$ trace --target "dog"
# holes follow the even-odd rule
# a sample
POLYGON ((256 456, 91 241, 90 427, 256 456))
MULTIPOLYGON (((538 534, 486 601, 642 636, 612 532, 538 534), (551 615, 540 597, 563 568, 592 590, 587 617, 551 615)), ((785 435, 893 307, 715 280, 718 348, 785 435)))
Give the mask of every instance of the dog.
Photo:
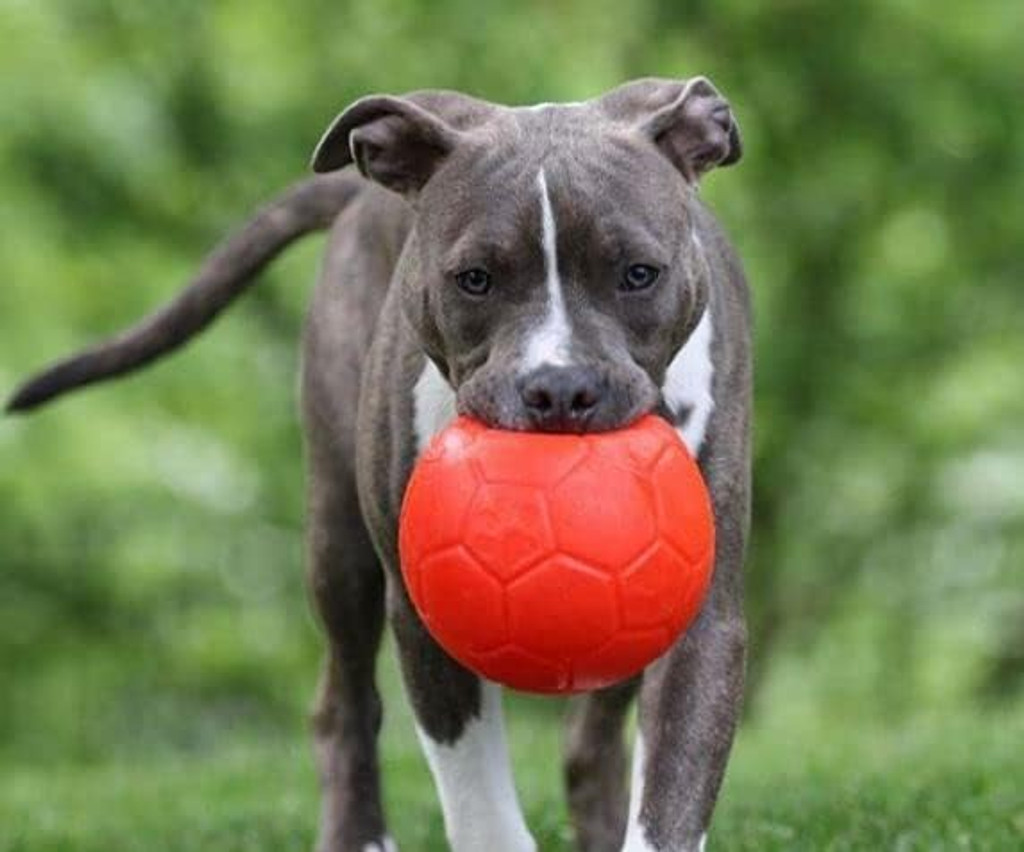
POLYGON ((312 595, 326 634, 327 653, 313 723, 323 793, 318 848, 322 852, 394 851, 381 805, 377 740, 383 708, 375 685, 375 660, 386 618, 393 632, 417 729, 440 799, 448 841, 455 852, 529 852, 536 848, 517 801, 504 737, 500 689, 457 664, 432 639, 412 606, 398 566, 397 525, 404 488, 418 452, 458 411, 501 429, 570 432, 615 430, 652 411, 670 420, 697 458, 711 494, 717 529, 713 585, 697 620, 668 652, 631 681, 574 698, 566 738, 564 772, 578 847, 587 852, 702 851, 730 750, 742 699, 746 647, 742 569, 749 525, 751 384, 749 296, 741 265, 719 226, 697 196, 704 174, 741 156, 739 129, 728 103, 706 78, 636 80, 586 102, 508 108, 447 90, 361 98, 338 116, 320 140, 311 161, 316 175, 288 190, 212 253, 194 280, 174 301, 132 329, 52 367, 20 387, 8 409, 24 412, 74 388, 134 370, 176 348, 208 325, 285 246, 308 232, 331 228, 326 258, 305 326, 301 386, 308 461, 308 554, 312 595), (623 720, 637 698, 638 728, 629 772, 623 720))

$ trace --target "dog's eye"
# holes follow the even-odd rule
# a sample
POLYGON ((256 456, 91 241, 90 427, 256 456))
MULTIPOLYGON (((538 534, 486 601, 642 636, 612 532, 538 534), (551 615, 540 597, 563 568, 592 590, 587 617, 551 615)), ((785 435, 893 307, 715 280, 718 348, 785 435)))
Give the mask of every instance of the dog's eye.
POLYGON ((660 278, 661 270, 654 266, 647 264, 632 264, 626 270, 620 285, 622 290, 629 292, 644 290, 652 286, 660 278))
POLYGON ((457 286, 469 295, 478 296, 484 295, 491 289, 491 276, 487 271, 481 268, 472 268, 460 272, 456 274, 455 278, 457 286))

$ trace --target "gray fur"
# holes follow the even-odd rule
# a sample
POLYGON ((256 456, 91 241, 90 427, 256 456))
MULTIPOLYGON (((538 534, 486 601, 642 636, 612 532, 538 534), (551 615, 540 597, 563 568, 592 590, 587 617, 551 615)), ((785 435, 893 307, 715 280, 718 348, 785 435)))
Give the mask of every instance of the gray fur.
POLYGON ((648 758, 641 818, 652 849, 693 850, 708 826, 732 741, 742 694, 745 641, 741 572, 749 517, 749 421, 751 386, 748 295, 738 261, 696 192, 700 175, 740 158, 739 132, 727 105, 707 80, 637 80, 585 104, 526 109, 497 106, 449 91, 365 98, 340 115, 316 148, 314 168, 331 172, 354 163, 366 180, 345 169, 277 202, 268 229, 250 227, 212 259, 213 268, 171 307, 130 333, 42 374, 13 397, 10 409, 26 409, 82 384, 128 371, 180 344, 208 323, 286 241, 334 219, 327 256, 306 324, 302 381, 309 473, 309 558, 312 595, 327 633, 328 651, 314 726, 324 794, 319 847, 324 852, 360 850, 385 836, 376 746, 381 711, 373 665, 386 615, 394 632, 406 685, 420 726, 436 742, 454 743, 481 706, 480 681, 446 655, 424 629, 401 582, 397 554, 397 514, 416 452, 412 389, 428 357, 454 388, 458 409, 501 428, 614 429, 653 409, 672 417, 659 393, 665 371, 710 304, 713 319, 714 409, 699 461, 712 493, 718 541, 713 587, 698 622, 640 681, 580 698, 569 729, 565 763, 571 810, 581 849, 598 852, 620 848, 625 824, 623 717, 637 688, 648 758), (546 308, 536 176, 543 168, 558 225, 558 264, 572 326, 572 366, 532 377, 557 396, 586 370, 595 403, 582 420, 538 423, 526 403, 519 371, 526 333, 540 322, 546 308), (656 263, 664 272, 652 291, 625 295, 616 288, 625 264, 656 263), (496 287, 484 298, 470 297, 453 285, 453 275, 469 266, 492 269, 496 287))

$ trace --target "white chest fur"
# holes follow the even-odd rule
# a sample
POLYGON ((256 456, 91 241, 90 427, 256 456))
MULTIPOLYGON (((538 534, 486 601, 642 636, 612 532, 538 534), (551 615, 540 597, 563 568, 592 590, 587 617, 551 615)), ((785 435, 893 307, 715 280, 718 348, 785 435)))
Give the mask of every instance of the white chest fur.
POLYGON ((703 444, 714 404, 712 393, 713 368, 711 348, 712 340, 712 321, 710 309, 707 309, 691 336, 669 365, 662 391, 669 408, 677 415, 685 409, 689 410, 689 417, 679 432, 691 453, 696 456, 703 444))
POLYGON ((426 359, 424 367, 414 387, 414 432, 417 444, 417 452, 421 452, 432 437, 454 419, 456 412, 456 402, 454 392, 432 360, 426 359))

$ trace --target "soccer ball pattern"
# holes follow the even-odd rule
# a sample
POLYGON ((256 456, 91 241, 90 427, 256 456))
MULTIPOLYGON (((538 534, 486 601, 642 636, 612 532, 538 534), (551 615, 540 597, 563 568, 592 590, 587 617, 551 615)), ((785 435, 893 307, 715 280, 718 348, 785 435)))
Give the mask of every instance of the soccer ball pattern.
POLYGON ((670 425, 652 415, 621 431, 584 435, 521 433, 494 430, 462 417, 435 437, 416 464, 403 501, 399 543, 403 576, 412 601, 430 632, 451 656, 487 678, 523 690, 553 694, 599 688, 632 676, 663 653, 696 616, 707 590, 713 565, 714 529, 710 500, 698 467, 670 425))

